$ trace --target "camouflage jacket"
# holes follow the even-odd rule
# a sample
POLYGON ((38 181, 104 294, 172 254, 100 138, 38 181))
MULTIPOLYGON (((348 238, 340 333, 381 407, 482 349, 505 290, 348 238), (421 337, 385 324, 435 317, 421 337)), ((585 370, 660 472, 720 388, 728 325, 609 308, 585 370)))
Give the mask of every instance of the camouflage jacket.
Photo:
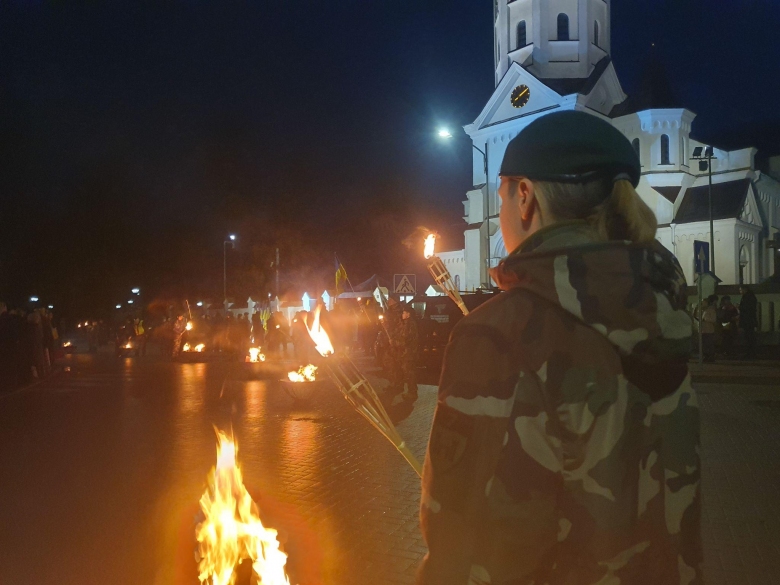
POLYGON ((436 412, 424 468, 421 521, 429 552, 418 572, 418 585, 490 585, 700 584, 699 413, 687 368, 692 322, 685 311, 684 278, 674 257, 659 244, 643 247, 621 242, 600 243, 585 222, 568 222, 542 230, 501 263, 494 277, 505 292, 465 317, 454 329, 446 352, 436 412))

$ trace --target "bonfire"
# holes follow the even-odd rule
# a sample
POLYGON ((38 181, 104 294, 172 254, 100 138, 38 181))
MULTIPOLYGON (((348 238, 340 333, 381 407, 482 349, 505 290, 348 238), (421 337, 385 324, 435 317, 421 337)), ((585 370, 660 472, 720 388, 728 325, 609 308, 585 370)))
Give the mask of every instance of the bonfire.
POLYGON ((285 570, 287 556, 280 548, 276 530, 265 527, 259 516, 258 509, 244 485, 241 471, 236 462, 237 447, 235 441, 224 432, 218 431, 217 465, 210 475, 208 488, 199 501, 205 519, 196 527, 199 558, 199 579, 202 584, 215 585, 232 585, 236 578, 235 570, 242 561, 249 560, 252 564, 253 572, 260 585, 290 585, 285 570))

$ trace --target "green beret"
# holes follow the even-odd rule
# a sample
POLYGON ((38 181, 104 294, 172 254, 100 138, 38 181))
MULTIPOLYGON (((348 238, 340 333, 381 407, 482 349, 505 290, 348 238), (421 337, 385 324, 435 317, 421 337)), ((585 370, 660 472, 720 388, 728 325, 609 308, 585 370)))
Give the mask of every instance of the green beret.
POLYGON ((554 182, 586 182, 600 178, 614 179, 623 174, 627 175, 634 187, 638 185, 641 173, 640 161, 632 145, 624 135, 609 123, 593 115, 576 111, 565 111, 546 115, 530 124, 508 143, 500 171, 500 176, 522 176, 534 180, 554 182))

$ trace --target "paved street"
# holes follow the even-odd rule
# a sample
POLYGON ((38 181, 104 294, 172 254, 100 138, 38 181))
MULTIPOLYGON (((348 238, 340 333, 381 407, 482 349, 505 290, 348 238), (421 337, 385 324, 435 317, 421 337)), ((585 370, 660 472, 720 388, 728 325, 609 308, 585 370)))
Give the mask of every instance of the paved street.
MULTIPOLYGON (((243 365, 169 363, 151 357, 118 360, 107 354, 69 356, 70 371, 28 390, 0 398, 0 583, 13 585, 196 584, 194 522, 207 474, 215 459, 214 425, 234 428, 248 488, 259 505, 266 524, 279 529, 290 557, 289 568, 293 583, 347 585, 410 583, 424 550, 417 525, 419 479, 391 445, 355 414, 334 390, 319 394, 307 405, 296 404, 273 383, 242 380, 243 365)), ((700 383, 703 423, 704 534, 707 583, 780 583, 780 391, 776 385, 730 386, 700 383)), ((398 429, 422 459, 435 400, 435 386, 424 386, 415 412, 398 429)))

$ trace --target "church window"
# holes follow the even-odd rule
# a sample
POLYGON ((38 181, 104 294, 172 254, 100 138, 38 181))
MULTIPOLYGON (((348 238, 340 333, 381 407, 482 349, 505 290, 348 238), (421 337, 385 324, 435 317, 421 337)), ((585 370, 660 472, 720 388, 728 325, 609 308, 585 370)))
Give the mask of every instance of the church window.
POLYGON ((517 48, 519 49, 527 45, 527 28, 526 21, 524 20, 518 23, 517 28, 517 48))
POLYGON ((594 21, 594 41, 593 41, 596 46, 600 46, 600 26, 598 21, 594 21))
POLYGON ((632 145, 637 155, 637 157, 641 159, 641 151, 640 142, 639 138, 636 138, 632 141, 632 145))
POLYGON ((667 165, 671 164, 670 159, 670 139, 668 135, 665 134, 661 136, 661 165, 667 165))
POLYGON ((562 41, 567 41, 570 39, 569 30, 569 19, 568 14, 562 13, 558 15, 557 22, 557 40, 562 41))

